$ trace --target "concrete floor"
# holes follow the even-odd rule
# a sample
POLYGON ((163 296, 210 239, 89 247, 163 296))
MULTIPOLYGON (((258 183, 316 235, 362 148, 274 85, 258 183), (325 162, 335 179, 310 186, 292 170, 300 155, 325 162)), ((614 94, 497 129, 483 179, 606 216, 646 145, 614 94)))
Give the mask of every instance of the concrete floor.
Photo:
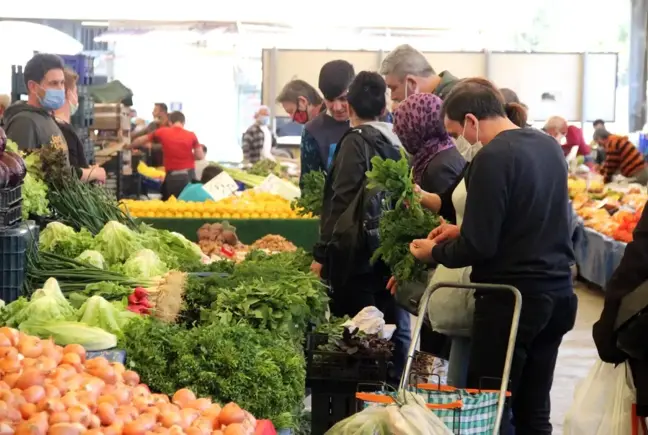
POLYGON ((601 290, 590 289, 580 283, 576 289, 579 300, 578 314, 575 328, 570 333, 566 335, 561 346, 557 364, 552 392, 552 423, 554 428, 553 435, 562 435, 564 417, 572 402, 575 387, 587 374, 597 358, 597 354, 591 334, 592 326, 599 318, 603 304, 603 294, 601 290))

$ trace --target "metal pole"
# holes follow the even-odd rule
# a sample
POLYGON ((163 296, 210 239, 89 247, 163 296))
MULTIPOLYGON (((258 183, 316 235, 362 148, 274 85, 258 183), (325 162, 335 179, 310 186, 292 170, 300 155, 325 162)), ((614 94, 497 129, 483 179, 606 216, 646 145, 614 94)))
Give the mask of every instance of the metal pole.
POLYGON ((491 80, 492 72, 492 61, 491 52, 488 48, 483 50, 484 58, 484 66, 485 78, 489 80, 491 80))
POLYGON ((586 89, 586 84, 588 80, 589 59, 590 60, 589 54, 586 50, 585 52, 581 54, 582 72, 580 79, 581 100, 580 103, 580 116, 581 128, 583 128, 588 119, 589 114, 587 108, 588 101, 586 89))
POLYGON ((270 50, 269 57, 269 62, 270 64, 268 69, 269 73, 268 75, 269 87, 268 93, 269 99, 267 103, 270 113, 272 128, 273 132, 276 133, 276 106, 275 101, 277 97, 277 71, 278 67, 277 65, 278 49, 275 47, 270 50))

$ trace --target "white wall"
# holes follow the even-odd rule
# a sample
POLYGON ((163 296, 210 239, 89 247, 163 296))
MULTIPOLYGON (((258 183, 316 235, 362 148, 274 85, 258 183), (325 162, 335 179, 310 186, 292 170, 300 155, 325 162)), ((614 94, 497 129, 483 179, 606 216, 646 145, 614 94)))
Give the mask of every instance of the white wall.
POLYGON ((238 144, 237 117, 237 97, 234 76, 234 65, 235 59, 232 53, 215 51, 162 40, 156 42, 149 39, 135 36, 115 43, 114 78, 118 79, 134 92, 134 106, 139 116, 150 120, 153 104, 157 102, 167 103, 180 102, 187 121, 186 127, 196 133, 200 142, 208 146, 208 159, 221 162, 225 160, 240 161, 242 153, 238 144))

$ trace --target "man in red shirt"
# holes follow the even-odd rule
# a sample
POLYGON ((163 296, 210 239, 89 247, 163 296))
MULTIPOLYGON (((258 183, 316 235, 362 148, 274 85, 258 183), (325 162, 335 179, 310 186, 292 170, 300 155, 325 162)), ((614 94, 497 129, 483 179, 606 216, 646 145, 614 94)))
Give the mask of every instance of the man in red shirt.
POLYGON ((162 127, 147 135, 135 139, 131 144, 131 148, 145 147, 150 148, 152 141, 162 144, 163 162, 166 173, 166 177, 162 187, 162 196, 165 201, 171 196, 177 197, 187 185, 195 179, 195 159, 204 159, 204 151, 195 134, 184 128, 185 118, 183 113, 176 111, 169 115, 170 126, 162 127))

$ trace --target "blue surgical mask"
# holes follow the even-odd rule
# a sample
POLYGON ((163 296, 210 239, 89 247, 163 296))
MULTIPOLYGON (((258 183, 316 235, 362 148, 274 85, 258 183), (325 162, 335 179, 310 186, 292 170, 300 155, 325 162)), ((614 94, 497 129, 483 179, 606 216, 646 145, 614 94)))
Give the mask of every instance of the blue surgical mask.
POLYGON ((65 103, 65 91, 62 89, 50 89, 45 89, 45 95, 41 98, 40 96, 39 99, 40 103, 43 108, 47 110, 57 110, 61 108, 65 103))
POLYGON ((263 125, 269 125, 270 121, 270 117, 268 116, 263 116, 259 117, 259 122, 263 125))
POLYGON ((79 106, 80 105, 76 104, 70 103, 70 116, 74 116, 78 110, 79 106))

